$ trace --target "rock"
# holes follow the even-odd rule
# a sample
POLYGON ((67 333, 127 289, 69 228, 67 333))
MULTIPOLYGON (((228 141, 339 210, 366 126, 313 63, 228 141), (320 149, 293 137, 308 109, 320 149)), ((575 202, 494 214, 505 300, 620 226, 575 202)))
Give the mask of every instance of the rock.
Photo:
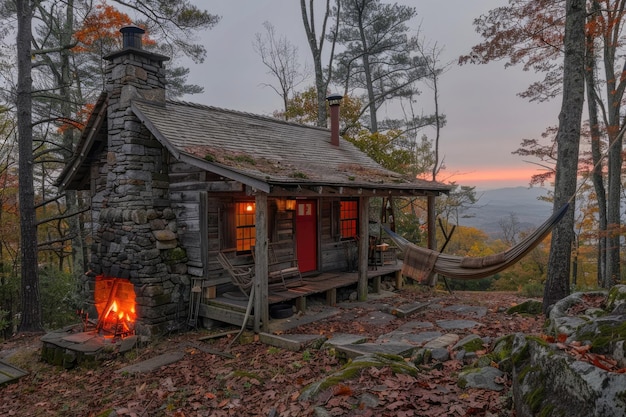
POLYGON ((413 376, 417 376, 417 369, 413 364, 405 362, 403 356, 374 354, 372 355, 366 355, 358 357, 336 372, 329 375, 325 378, 311 384, 304 388, 300 395, 299 399, 303 401, 309 401, 315 398, 321 392, 333 386, 342 382, 358 376, 363 369, 374 367, 379 368, 388 367, 395 374, 404 374, 413 376))
POLYGON ((444 362, 450 359, 450 355, 448 350, 443 348, 437 348, 431 350, 431 356, 432 360, 440 362, 444 362))
POLYGON ((626 385, 626 375, 605 371, 589 363, 577 360, 565 353, 555 350, 548 344, 537 338, 516 334, 513 339, 512 358, 513 362, 512 389, 517 417, 546 416, 614 417, 623 416, 626 409, 626 397, 623 390, 626 385))
POLYGON ((542 306, 543 306, 542 302, 535 300, 528 300, 524 302, 512 307, 507 310, 507 314, 533 315, 534 316, 538 315, 542 313, 542 306))
POLYGON ((606 307, 606 311, 612 311, 622 304, 626 303, 626 285, 614 285, 610 290, 607 296, 606 307))
POLYGON ((565 334, 569 336, 575 333, 581 326, 586 325, 589 321, 584 319, 580 317, 572 317, 567 316, 563 317, 558 317, 553 319, 549 319, 547 327, 546 332, 553 335, 565 334))
POLYGON ((448 333, 434 339, 428 342, 423 346, 428 349, 446 348, 453 345, 461 338, 457 335, 452 333, 448 333))
POLYGON ((575 339, 584 343, 591 343, 593 352, 602 354, 611 353, 615 347, 617 342, 622 341, 626 339, 626 316, 605 316, 586 323, 578 328, 575 335, 575 339))
POLYGON ((435 323, 440 327, 446 330, 465 329, 475 327, 481 324, 477 322, 472 320, 454 319, 450 320, 439 320, 435 323))
POLYGON ((462 349, 467 352, 475 352, 484 348, 484 344, 483 340, 479 336, 474 334, 470 334, 462 339, 452 347, 453 350, 457 350, 462 349))
POLYGON ((579 304, 584 304, 583 300, 583 296, 586 295, 593 296, 602 295, 606 296, 607 292, 605 291, 596 291, 594 292, 580 292, 574 293, 562 299, 556 303, 550 308, 549 317, 551 319, 568 316, 568 310, 573 307, 579 304))
POLYGON ((503 377, 504 373, 498 369, 488 366, 489 367, 475 368, 471 368, 460 372, 457 383, 462 388, 472 388, 485 389, 495 391, 500 391, 504 389, 504 385, 496 381, 499 378, 503 377))
POLYGON ((479 306, 457 305, 452 305, 443 309, 444 311, 453 312, 462 315, 478 317, 484 317, 488 310, 486 307, 479 306))

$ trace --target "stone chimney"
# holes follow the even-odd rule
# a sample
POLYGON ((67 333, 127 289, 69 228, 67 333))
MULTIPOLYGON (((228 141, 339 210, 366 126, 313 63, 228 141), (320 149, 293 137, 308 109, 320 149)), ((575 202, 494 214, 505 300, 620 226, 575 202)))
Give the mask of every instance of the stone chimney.
POLYGON ((107 115, 108 121, 108 150, 105 161, 101 162, 98 176, 100 183, 92 200, 93 220, 96 226, 89 267, 94 275, 129 279, 135 288, 137 308, 136 332, 144 335, 163 334, 183 326, 182 321, 186 316, 189 291, 189 280, 186 274, 186 253, 178 243, 176 216, 169 203, 169 186, 167 152, 134 114, 131 108, 132 100, 147 100, 165 105, 165 63, 170 58, 141 49, 144 30, 135 26, 121 28, 124 40, 123 49, 103 57, 108 62, 106 70, 106 90, 108 97, 107 115))
POLYGON ((336 94, 334 94, 327 97, 326 99, 328 102, 330 109, 330 119, 331 124, 330 128, 331 132, 331 144, 335 146, 339 146, 339 114, 340 104, 343 96, 336 94))

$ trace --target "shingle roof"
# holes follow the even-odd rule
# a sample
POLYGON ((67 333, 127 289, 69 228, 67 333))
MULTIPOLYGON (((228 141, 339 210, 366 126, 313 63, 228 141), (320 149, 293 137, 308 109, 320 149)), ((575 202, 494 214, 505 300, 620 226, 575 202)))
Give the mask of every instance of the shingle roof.
POLYGON ((134 101, 131 108, 159 140, 176 156, 184 155, 200 162, 205 166, 209 164, 218 168, 224 168, 255 180, 272 185, 313 185, 373 188, 385 188, 436 192, 448 192, 450 187, 442 183, 412 179, 382 167, 342 137, 338 147, 330 144, 330 131, 326 129, 296 124, 258 115, 184 102, 167 101, 165 106, 150 102, 134 101))

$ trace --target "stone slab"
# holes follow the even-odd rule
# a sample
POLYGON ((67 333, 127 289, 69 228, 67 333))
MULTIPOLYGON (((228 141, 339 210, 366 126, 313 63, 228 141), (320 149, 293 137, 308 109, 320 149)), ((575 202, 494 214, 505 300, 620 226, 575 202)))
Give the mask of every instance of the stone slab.
POLYGON ((120 353, 124 353, 131 350, 132 349, 137 345, 138 341, 138 336, 136 335, 132 335, 121 340, 119 350, 120 353))
POLYGON ((10 382, 15 381, 20 378, 28 374, 28 372, 12 365, 4 361, 0 360, 0 386, 10 382))
POLYGON ((103 338, 99 336, 88 337, 87 335, 81 333, 75 334, 79 336, 75 339, 71 337, 75 335, 62 331, 52 332, 42 336, 41 341, 48 344, 61 348, 71 350, 71 351, 84 353, 88 355, 94 355, 104 348, 106 344, 114 345, 115 343, 111 340, 103 338), (80 340, 76 342, 70 340, 80 340))
POLYGON ((458 335, 451 333, 445 334, 435 339, 430 341, 424 345, 424 348, 429 349, 447 348, 447 347, 452 345, 458 342, 460 338, 458 335))
POLYGON ((363 323, 379 325, 386 325, 397 319, 397 316, 381 311, 374 311, 361 317, 357 318, 357 322, 363 323))
POLYGON ((391 314, 392 314, 398 317, 403 318, 415 313, 425 310, 429 306, 430 302, 415 302, 413 303, 405 304, 398 307, 392 309, 391 314))
POLYGON ((410 356, 415 347, 411 344, 399 343, 362 343, 360 344, 344 345, 336 347, 337 352, 344 354, 347 358, 352 359, 360 356, 373 354, 377 353, 382 354, 391 354, 406 357, 410 356))
POLYGON ((392 332, 379 336, 377 340, 378 343, 392 342, 409 343, 415 345, 421 346, 426 343, 439 337, 442 336, 442 333, 437 331, 432 331, 416 333, 411 333, 397 330, 392 332))
POLYGON ((478 326, 480 325, 480 323, 472 320, 455 319, 451 320, 439 320, 435 323, 440 327, 446 330, 462 329, 466 329, 478 326))
POLYGON ((80 333, 72 334, 61 338, 63 340, 74 343, 83 343, 97 336, 94 332, 82 332, 80 333))
POLYGON ((491 367, 484 367, 477 370, 473 369, 467 372, 462 372, 459 376, 460 385, 461 383, 465 387, 470 388, 485 389, 495 391, 500 391, 505 388, 503 384, 496 382, 505 374, 498 369, 491 367))
POLYGON ((416 321, 412 321, 404 324, 398 327, 396 330, 411 332, 423 329, 435 327, 434 326, 431 322, 416 321))
POLYGON ((358 335, 343 333, 337 333, 339 334, 334 334, 324 343, 322 347, 342 346, 345 345, 365 343, 368 338, 362 335, 358 335))
POLYGON ((178 351, 172 351, 166 353, 132 365, 127 366, 116 371, 118 373, 146 373, 158 369, 162 367, 176 362, 180 360, 184 357, 184 352, 178 351))
POLYGON ((299 334, 277 335, 266 333, 260 333, 259 338, 262 343, 296 352, 301 350, 310 345, 316 345, 320 346, 326 340, 325 336, 310 334, 299 334))
POLYGON ((486 307, 479 306, 459 305, 450 305, 442 310, 449 312, 453 312, 462 315, 469 315, 477 317, 484 317, 488 310, 486 307))

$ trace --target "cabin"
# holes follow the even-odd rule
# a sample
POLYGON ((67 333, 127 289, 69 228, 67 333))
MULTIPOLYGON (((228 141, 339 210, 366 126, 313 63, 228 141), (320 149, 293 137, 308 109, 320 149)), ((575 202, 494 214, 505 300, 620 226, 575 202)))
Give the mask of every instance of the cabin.
POLYGON ((160 334, 198 324, 203 318, 243 325, 248 304, 253 312, 248 319, 255 331, 267 331, 270 320, 270 305, 292 301, 301 309, 306 308, 306 295, 325 292, 329 303, 335 302, 336 289, 356 283, 359 299, 367 298, 368 282, 385 274, 399 274, 399 263, 376 260, 372 255, 382 256, 380 242, 370 236, 370 202, 371 198, 424 197, 432 209, 435 197, 450 190, 449 185, 410 178, 382 167, 339 135, 339 96, 330 97, 331 129, 306 126, 248 113, 166 99, 165 56, 142 49, 140 28, 123 27, 124 48, 105 57, 107 83, 88 121, 74 155, 56 181, 61 189, 80 191, 88 196, 90 212, 88 220, 89 268, 81 285, 86 308, 94 315, 103 314, 98 306, 118 296, 134 300, 135 332, 147 335, 160 334))

